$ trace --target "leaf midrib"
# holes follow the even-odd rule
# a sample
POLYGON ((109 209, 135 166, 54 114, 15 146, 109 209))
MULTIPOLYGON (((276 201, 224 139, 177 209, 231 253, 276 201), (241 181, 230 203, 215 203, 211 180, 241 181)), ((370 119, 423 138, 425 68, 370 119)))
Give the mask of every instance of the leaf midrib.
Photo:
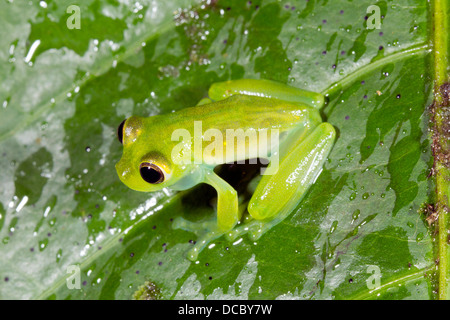
POLYGON ((425 43, 421 43, 416 46, 404 49, 391 54, 377 60, 369 63, 354 71, 345 77, 339 80, 332 84, 321 92, 323 94, 327 96, 334 94, 339 90, 347 89, 353 82, 362 77, 362 75, 370 73, 384 65, 396 62, 400 60, 405 58, 409 58, 415 55, 419 55, 426 54, 429 50, 429 44, 425 43))

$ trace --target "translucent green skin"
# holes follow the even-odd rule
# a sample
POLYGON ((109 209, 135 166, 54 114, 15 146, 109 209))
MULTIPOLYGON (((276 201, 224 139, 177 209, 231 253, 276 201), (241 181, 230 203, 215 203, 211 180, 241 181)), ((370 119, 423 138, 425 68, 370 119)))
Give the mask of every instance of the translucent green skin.
POLYGON ((223 235, 232 240, 247 232, 252 239, 257 239, 268 230, 288 216, 300 202, 304 194, 317 178, 335 140, 335 130, 331 125, 322 121, 319 112, 324 103, 324 97, 319 94, 287 86, 273 81, 243 79, 212 84, 209 91, 209 98, 202 99, 197 106, 172 113, 145 118, 133 116, 127 119, 123 128, 123 157, 116 165, 117 172, 122 182, 132 189, 139 191, 150 192, 168 188, 175 190, 186 190, 200 183, 208 183, 217 190, 217 218, 203 223, 194 223, 178 217, 174 222, 174 227, 200 233, 199 238, 188 254, 190 260, 196 260, 199 252, 211 241, 223 235), (280 138, 262 155, 269 160, 268 173, 262 176, 247 207, 250 218, 245 222, 240 222, 242 211, 239 207, 237 192, 226 182, 214 173, 214 167, 227 162, 244 160, 254 157, 248 139, 239 141, 226 159, 222 156, 208 155, 204 152, 207 145, 212 143, 198 137, 194 128, 194 121, 201 121, 202 133, 210 129, 225 133, 229 129, 253 130, 258 132, 257 139, 264 130, 278 130, 280 138), (164 182, 154 184, 144 181, 139 171, 142 162, 156 164, 164 173, 164 182), (180 147, 180 140, 173 141, 173 133, 178 129, 183 129, 191 140, 183 140, 183 151, 175 154, 183 154, 189 161, 181 163, 174 158, 173 151, 180 147), (271 170, 274 162, 276 157, 277 170, 271 170))

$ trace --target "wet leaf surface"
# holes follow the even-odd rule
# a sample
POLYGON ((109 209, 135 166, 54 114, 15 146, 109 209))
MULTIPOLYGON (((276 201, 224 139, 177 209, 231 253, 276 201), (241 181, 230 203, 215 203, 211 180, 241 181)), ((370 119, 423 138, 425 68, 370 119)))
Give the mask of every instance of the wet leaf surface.
MULTIPOLYGON (((149 283, 162 299, 435 299, 435 291, 433 229, 429 227, 422 207, 433 200, 433 180, 428 178, 431 160, 427 107, 432 100, 427 4, 420 0, 377 1, 382 16, 380 29, 368 29, 370 1, 217 1, 208 2, 170 1, 85 1, 80 5, 81 29, 67 29, 69 1, 28 2, 11 0, 0 3, 0 105, 0 177, 3 183, 0 192, 0 297, 18 299, 36 298, 65 299, 130 299, 149 283), (196 235, 171 228, 172 220, 179 216, 193 220, 214 214, 214 191, 204 185, 182 192, 139 193, 126 188, 118 179, 114 166, 123 151, 115 136, 118 124, 129 115, 147 116, 179 110, 197 104, 213 82, 241 78, 266 78, 326 94, 329 99, 322 116, 336 128, 339 137, 320 176, 294 213, 255 243, 245 237, 231 244, 221 237, 200 254, 198 262, 191 263, 185 256, 196 235), (80 270, 80 289, 70 289, 74 281, 73 265, 80 270)), ((248 167, 222 167, 221 176, 238 186, 244 184, 248 167)))

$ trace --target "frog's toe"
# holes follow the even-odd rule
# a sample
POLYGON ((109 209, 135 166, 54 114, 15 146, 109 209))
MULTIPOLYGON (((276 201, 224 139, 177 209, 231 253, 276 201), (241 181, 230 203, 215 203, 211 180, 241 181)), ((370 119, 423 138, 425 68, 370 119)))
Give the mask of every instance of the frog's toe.
POLYGON ((216 219, 212 219, 203 221, 195 222, 185 219, 181 217, 178 217, 174 219, 172 226, 175 229, 181 229, 187 231, 194 232, 194 233, 203 231, 204 232, 218 228, 217 227, 217 221, 216 219))
POLYGON ((266 222, 261 222, 259 221, 257 222, 249 228, 249 230, 248 235, 250 240, 257 240, 271 227, 268 227, 266 222))
POLYGON ((237 238, 247 233, 249 239, 253 241, 257 240, 280 221, 276 219, 273 220, 267 221, 251 220, 238 226, 234 229, 226 233, 226 237, 228 241, 233 241, 237 238))
POLYGON ((257 240, 268 231, 273 227, 280 223, 281 221, 280 219, 274 218, 272 220, 266 221, 258 221, 253 225, 249 229, 249 238, 252 240, 257 240))
POLYGON ((235 227, 235 229, 233 229, 225 233, 225 237, 229 242, 233 241, 239 236, 244 233, 245 233, 245 231, 243 232, 242 228, 238 227, 235 227))
POLYGON ((257 228, 259 226, 259 222, 255 220, 249 220, 246 222, 244 222, 240 224, 233 229, 229 231, 225 234, 227 240, 229 241, 233 241, 239 237, 245 234, 247 234, 253 230, 253 228, 257 228))
POLYGON ((195 222, 187 220, 181 217, 176 217, 173 222, 173 229, 181 229, 186 231, 193 232, 197 236, 197 240, 192 243, 192 248, 190 248, 187 254, 187 258, 191 261, 196 261, 201 251, 213 241, 221 236, 225 233, 217 228, 217 220, 215 218, 203 221, 195 222))
POLYGON ((193 243, 193 247, 189 250, 187 254, 187 258, 192 261, 196 261, 200 252, 213 241, 222 236, 224 232, 222 232, 217 229, 213 231, 211 231, 205 232, 200 235, 197 240, 193 243))

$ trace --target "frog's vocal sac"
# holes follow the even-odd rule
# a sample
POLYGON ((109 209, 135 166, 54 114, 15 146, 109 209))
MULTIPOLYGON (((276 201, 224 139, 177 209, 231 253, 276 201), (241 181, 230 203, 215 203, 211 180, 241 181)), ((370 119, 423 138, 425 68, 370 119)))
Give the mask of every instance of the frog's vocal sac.
POLYGON ((324 104, 323 95, 267 80, 242 79, 211 84, 207 98, 203 98, 196 106, 172 113, 147 117, 130 116, 118 126, 118 139, 123 145, 123 155, 116 168, 120 180, 131 189, 146 192, 152 192, 167 188, 174 190, 185 190, 201 183, 206 183, 214 187, 217 193, 217 215, 209 221, 193 222, 178 216, 173 222, 173 227, 195 232, 199 237, 188 253, 188 259, 195 261, 202 250, 213 240, 224 235, 231 241, 244 234, 248 234, 255 241, 271 228, 287 217, 298 205, 309 188, 316 180, 334 144, 336 134, 333 125, 322 121, 319 111, 324 104), (214 172, 214 168, 221 164, 251 159, 256 157, 267 159, 268 165, 260 179, 246 208, 239 204, 237 191, 214 172))

